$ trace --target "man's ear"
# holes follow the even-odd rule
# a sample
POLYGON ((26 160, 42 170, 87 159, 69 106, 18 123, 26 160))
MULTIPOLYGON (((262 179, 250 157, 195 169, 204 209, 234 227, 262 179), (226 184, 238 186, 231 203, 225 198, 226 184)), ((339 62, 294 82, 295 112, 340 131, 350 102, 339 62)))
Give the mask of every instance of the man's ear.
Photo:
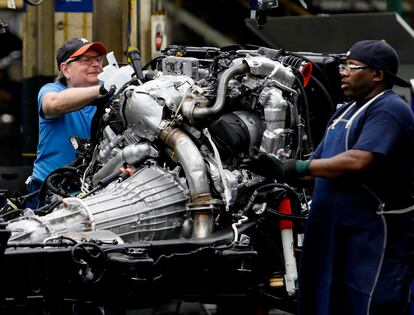
POLYGON ((379 82, 384 80, 385 78, 385 72, 382 70, 376 69, 374 70, 375 72, 373 80, 376 82, 379 82))
POLYGON ((69 77, 68 65, 64 63, 63 62, 60 66, 60 69, 65 78, 68 79, 69 77))

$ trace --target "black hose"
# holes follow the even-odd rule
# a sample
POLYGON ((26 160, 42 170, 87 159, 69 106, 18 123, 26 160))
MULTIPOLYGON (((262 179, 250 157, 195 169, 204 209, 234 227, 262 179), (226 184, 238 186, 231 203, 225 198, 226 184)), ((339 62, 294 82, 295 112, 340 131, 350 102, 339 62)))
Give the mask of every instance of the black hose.
POLYGON ((156 67, 153 67, 153 64, 158 62, 158 61, 163 59, 166 56, 158 56, 156 57, 143 66, 142 69, 144 69, 144 70, 148 68, 150 65, 152 69, 156 67))
POLYGON ((295 215, 282 213, 279 211, 269 207, 267 209, 270 213, 274 214, 279 217, 283 219, 293 220, 306 221, 307 219, 307 217, 302 215, 295 215))
MULTIPOLYGON (((41 190, 41 188, 37 190, 22 196, 21 197, 22 199, 27 200, 29 198, 40 194, 41 190)), ((79 163, 80 159, 78 156, 76 159, 75 159, 70 163, 66 166, 64 167, 74 167, 79 163)), ((52 171, 48 176, 48 177, 54 174, 56 170, 54 171, 52 171)), ((42 185, 43 187, 43 184, 42 185)))
POLYGON ((290 127, 293 129, 297 130, 297 142, 296 149, 292 157, 296 159, 299 151, 300 151, 301 147, 302 132, 303 128, 301 123, 299 117, 297 110, 294 104, 288 101, 288 105, 290 109, 291 122, 290 125, 294 125, 294 128, 290 127), (293 117, 295 117, 295 119, 293 122, 293 117))
POLYGON ((43 182, 39 191, 38 197, 39 201, 43 201, 45 198, 47 190, 47 188, 54 187, 52 183, 49 183, 49 178, 54 175, 57 174, 61 174, 66 172, 71 173, 75 173, 77 170, 77 168, 72 166, 65 166, 55 170, 48 174, 48 175, 43 182))
POLYGON ((24 210, 20 209, 14 209, 16 210, 12 210, 5 213, 0 214, 0 219, 4 219, 6 221, 10 220, 7 217, 13 214, 22 214, 24 210))
POLYGON ((71 173, 69 172, 64 172, 60 174, 54 174, 48 177, 48 178, 46 181, 47 188, 53 193, 63 197, 67 197, 72 196, 64 190, 64 189, 56 187, 53 183, 55 179, 60 177, 62 176, 71 175, 71 173))
POLYGON ((328 103, 330 112, 331 114, 335 109, 335 105, 328 91, 325 87, 315 76, 311 76, 310 79, 311 80, 320 88, 328 103))
MULTIPOLYGON (((304 87, 301 81, 295 75, 295 78, 298 84, 299 90, 300 90, 304 105, 304 109, 305 125, 306 131, 311 149, 313 152, 314 146, 313 142, 312 133, 310 119, 310 115, 309 104, 306 92, 304 87)), ((301 147, 301 141, 298 146, 301 147)))
POLYGON ((60 199, 53 202, 45 205, 39 208, 32 210, 38 215, 45 215, 52 212, 53 209, 63 202, 64 201, 60 199))
POLYGON ((256 199, 261 193, 266 192, 266 190, 269 190, 268 193, 272 192, 269 189, 272 188, 279 188, 283 190, 287 193, 290 198, 288 199, 292 200, 292 210, 296 213, 300 213, 301 209, 300 204, 301 206, 301 202, 298 195, 294 189, 285 184, 277 183, 271 183, 261 186, 254 191, 249 199, 249 200, 243 211, 245 212, 250 209, 256 199))
POLYGON ((127 55, 129 58, 131 67, 132 67, 138 79, 142 82, 144 81, 144 76, 142 72, 142 66, 141 59, 141 55, 139 50, 134 48, 130 48, 132 49, 128 49, 127 55))

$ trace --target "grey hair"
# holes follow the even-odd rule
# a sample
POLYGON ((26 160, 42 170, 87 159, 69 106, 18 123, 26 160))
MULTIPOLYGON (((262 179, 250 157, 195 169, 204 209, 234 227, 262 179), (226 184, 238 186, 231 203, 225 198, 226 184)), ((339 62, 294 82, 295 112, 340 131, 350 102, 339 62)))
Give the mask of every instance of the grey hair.
POLYGON ((58 81, 64 85, 67 86, 67 78, 66 78, 61 70, 60 69, 55 79, 55 81, 58 81))

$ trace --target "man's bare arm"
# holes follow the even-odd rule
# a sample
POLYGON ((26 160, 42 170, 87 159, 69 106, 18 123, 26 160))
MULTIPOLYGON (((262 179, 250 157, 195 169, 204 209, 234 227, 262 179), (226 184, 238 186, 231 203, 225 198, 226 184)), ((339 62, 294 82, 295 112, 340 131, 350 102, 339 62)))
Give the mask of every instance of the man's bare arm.
POLYGON ((331 158, 325 159, 317 159, 312 161, 309 167, 309 171, 312 176, 322 177, 329 178, 335 178, 343 176, 347 174, 356 173, 360 172, 368 168, 374 161, 375 155, 371 152, 355 149, 351 149, 335 156, 331 158))
POLYGON ((99 91, 100 85, 88 87, 81 87, 69 88, 58 93, 54 93, 52 92, 45 95, 42 100, 42 109, 44 114, 46 118, 55 118, 60 116, 66 113, 75 111, 80 109, 87 105, 96 99, 99 95, 99 91))

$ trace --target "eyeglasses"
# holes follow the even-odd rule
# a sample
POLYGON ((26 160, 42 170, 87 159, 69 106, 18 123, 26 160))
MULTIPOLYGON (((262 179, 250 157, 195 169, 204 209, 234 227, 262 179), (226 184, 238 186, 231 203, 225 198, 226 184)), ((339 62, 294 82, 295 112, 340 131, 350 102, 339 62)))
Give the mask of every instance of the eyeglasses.
POLYGON ((103 56, 93 56, 83 55, 74 58, 70 58, 64 63, 67 64, 77 61, 82 65, 86 65, 88 66, 92 65, 94 61, 98 62, 102 67, 103 61, 103 56))
POLYGON ((341 73, 345 71, 345 70, 349 73, 353 73, 363 69, 372 68, 369 66, 360 66, 352 64, 340 64, 339 67, 339 72, 341 73))

